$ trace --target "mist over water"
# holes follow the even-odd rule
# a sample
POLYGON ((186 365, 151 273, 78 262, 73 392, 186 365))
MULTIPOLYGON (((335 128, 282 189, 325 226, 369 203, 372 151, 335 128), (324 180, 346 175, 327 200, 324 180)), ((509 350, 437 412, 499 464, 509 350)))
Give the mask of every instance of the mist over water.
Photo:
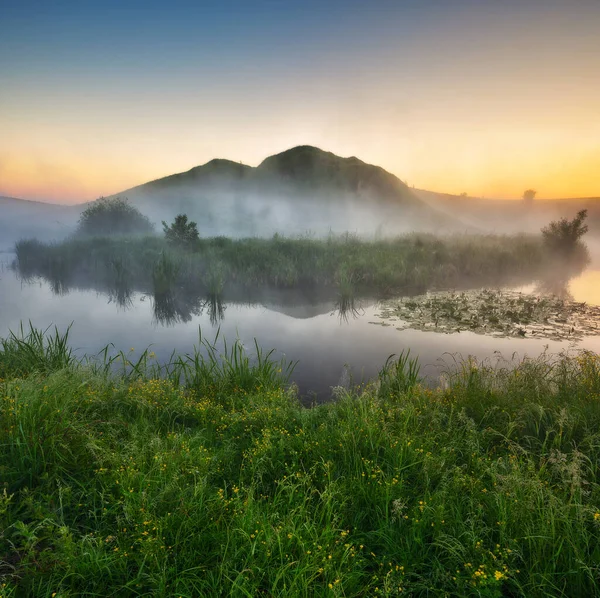
MULTIPOLYGON (((539 339, 493 338, 472 333, 446 334, 416 330, 399 331, 393 326, 372 325, 379 310, 377 300, 358 299, 346 308, 337 300, 293 292, 265 292, 264 295, 238 299, 216 298, 212 304, 207 297, 174 298, 175 305, 164 305, 153 294, 130 289, 120 298, 110 286, 93 288, 73 284, 63 287, 41 278, 24 279, 10 266, 15 255, 5 254, 0 271, 0 332, 4 335, 30 321, 38 329, 56 325, 60 331, 72 325, 70 339, 80 355, 94 355, 110 344, 112 354, 131 351, 132 360, 148 347, 154 352, 158 362, 167 362, 174 351, 181 354, 190 353, 200 344, 200 336, 211 341, 217 337, 217 347, 226 338, 230 343, 238 337, 251 354, 256 340, 266 350, 275 349, 274 358, 283 358, 297 363, 292 377, 305 401, 330 399, 332 387, 364 382, 375 378, 388 356, 408 350, 420 360, 423 373, 430 382, 435 382, 443 371, 454 367, 458 358, 472 355, 495 363, 539 354, 581 349, 600 350, 600 340, 594 336, 577 343, 561 342, 539 339)), ((592 269, 570 282, 568 289, 574 300, 600 303, 600 296, 590 294, 600 273, 592 269)))
MULTIPOLYGON (((114 259, 103 277, 71 269, 67 262, 56 261, 50 274, 10 269, 14 254, 4 253, 4 265, 0 271, 0 336, 28 321, 43 329, 55 324, 62 331, 72 324, 71 340, 80 353, 96 353, 111 343, 116 351, 152 347, 159 360, 166 361, 173 352, 189 353, 199 341, 199 329, 204 337, 238 338, 251 349, 255 339, 266 350, 273 349, 290 361, 298 361, 293 377, 304 395, 313 392, 326 399, 333 386, 372 379, 389 356, 410 349, 420 360, 428 377, 434 381, 440 373, 440 358, 457 354, 493 359, 565 350, 569 344, 537 339, 492 338, 468 332, 444 334, 414 330, 397 331, 393 326, 373 326, 382 289, 364 289, 358 294, 352 275, 336 274, 336 290, 305 287, 284 288, 252 287, 231 283, 224 290, 218 270, 205 263, 209 283, 200 289, 190 285, 176 289, 168 282, 163 291, 133 281, 125 265, 127 255, 114 259)), ((354 158, 343 159, 306 145, 272 157, 256 168, 218 159, 188 172, 148 183, 121 193, 154 224, 156 234, 161 236, 163 220, 170 224, 176 215, 184 214, 197 223, 201 238, 294 237, 330 238, 348 233, 359 238, 377 240, 418 231, 442 236, 469 233, 536 233, 552 219, 573 213, 564 202, 540 202, 527 207, 521 202, 485 202, 472 198, 456 198, 412 190, 394 176, 354 158)), ((0 198, 0 252, 11 252, 20 238, 36 238, 41 241, 59 241, 73 236, 80 215, 87 205, 58 206, 0 198)), ((528 279, 513 283, 528 292, 564 294, 576 301, 600 302, 595 290, 598 271, 592 271, 557 289, 543 288, 528 279)), ((594 257, 598 243, 596 213, 593 209, 588 242, 594 257)), ((452 267, 448 267, 449 288, 473 288, 473 283, 452 275, 452 267)), ((414 267, 400 258, 389 266, 394 270, 414 267)), ((499 286, 510 284, 510 268, 504 278, 492 281, 499 286)), ((595 339, 587 339, 578 347, 596 348, 595 339)), ((430 290, 424 283, 420 292, 430 290)))

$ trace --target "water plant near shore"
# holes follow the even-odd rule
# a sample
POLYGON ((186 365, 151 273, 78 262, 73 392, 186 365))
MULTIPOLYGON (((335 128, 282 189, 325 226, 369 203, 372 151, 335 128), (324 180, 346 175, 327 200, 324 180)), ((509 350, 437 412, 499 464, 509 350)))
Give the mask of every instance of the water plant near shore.
POLYGON ((5 597, 68 595, 354 596, 449 595, 472 596, 593 596, 600 591, 598 534, 600 523, 599 447, 600 411, 600 357, 590 353, 542 357, 503 367, 467 360, 450 371, 444 388, 427 388, 418 382, 418 364, 405 354, 387 364, 378 383, 360 391, 349 388, 331 403, 307 410, 285 384, 285 366, 265 352, 250 360, 242 345, 230 345, 227 351, 183 357, 170 372, 159 368, 148 351, 135 360, 132 352, 121 356, 122 374, 115 373, 106 358, 74 361, 64 335, 25 334, 0 344, 0 590, 5 597))
POLYGON ((428 331, 451 333, 467 331, 499 337, 536 338, 546 338, 554 340, 578 340, 585 336, 600 334, 600 308, 553 295, 538 296, 523 292, 491 289, 477 291, 453 292, 437 292, 396 300, 382 302, 377 324, 393 323, 398 330, 412 328, 428 331))

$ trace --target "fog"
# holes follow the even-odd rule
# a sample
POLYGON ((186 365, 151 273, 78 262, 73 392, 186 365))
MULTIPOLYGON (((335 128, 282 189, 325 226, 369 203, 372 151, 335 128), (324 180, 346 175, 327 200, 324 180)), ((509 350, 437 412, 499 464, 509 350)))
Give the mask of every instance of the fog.
MULTIPOLYGON (((600 200, 548 201, 539 200, 527 210, 518 201, 472 200, 471 206, 457 198, 458 207, 450 196, 419 191, 415 194, 423 199, 426 209, 383 201, 370 191, 358 193, 334 193, 329 189, 304 194, 295 192, 266 193, 223 190, 216 186, 199 190, 191 184, 172 190, 147 193, 138 190, 117 194, 126 198, 151 220, 157 233, 162 233, 162 220, 170 223, 177 214, 183 213, 196 222, 201 236, 226 236, 236 238, 251 236, 269 237, 276 233, 286 236, 311 235, 317 237, 348 232, 371 238, 391 237, 411 232, 450 233, 492 233, 497 234, 536 233, 551 221, 563 217, 572 218, 579 209, 588 208, 590 231, 586 239, 593 255, 600 253, 600 200)), ((75 232, 79 216, 88 204, 65 206, 0 197, 0 251, 10 251, 20 238, 36 238, 43 241, 59 240, 75 232)))
MULTIPOLYGON (((306 272, 301 272, 288 287, 264 284, 265 254, 255 265, 253 285, 230 265, 229 279, 199 259, 170 279, 168 291, 163 293, 153 278, 157 260, 146 240, 137 246, 138 254, 105 258, 105 263, 90 249, 90 262, 79 269, 71 266, 69 257, 59 256, 47 269, 48 249, 43 247, 30 274, 18 268, 0 275, 0 297, 0 325, 4 332, 31 318, 39 327, 74 322, 74 335, 86 350, 96 351, 114 340, 116 349, 155 343, 165 359, 172 351, 189 352, 199 328, 216 332, 222 325, 230 337, 239 333, 250 346, 253 337, 262 340, 266 349, 276 348, 302 362, 296 382, 324 393, 342 377, 350 354, 338 339, 362 340, 365 344, 351 355, 356 365, 370 364, 367 373, 373 376, 386 355, 369 358, 373 347, 384 346, 393 353, 414 346, 425 360, 440 356, 440 338, 444 337, 444 351, 461 346, 473 354, 488 355, 492 346, 513 347, 513 341, 482 338, 470 332, 447 336, 421 331, 386 331, 380 326, 369 326, 369 319, 375 317, 377 301, 391 289, 414 295, 436 288, 458 290, 485 285, 514 286, 536 282, 530 270, 519 273, 518 268, 531 261, 526 244, 521 244, 520 259, 502 270, 501 263, 518 245, 517 241, 479 240, 479 251, 467 246, 464 253, 455 252, 451 264, 433 256, 435 248, 386 254, 371 251, 370 263, 362 250, 352 267, 363 268, 357 279, 340 277, 337 271, 326 272, 327 283, 306 282, 306 272), (402 270, 409 281, 421 281, 416 289, 401 286, 402 270), (382 263, 377 286, 370 277, 382 263), (142 263, 146 264, 136 279, 131 271, 142 263), (312 338, 317 338, 323 349, 316 354, 312 338), (366 280, 369 285, 359 288, 356 280, 366 280), (93 309, 100 317, 86 317, 93 309), (153 254, 150 266, 143 260, 153 254)), ((585 238, 593 257, 600 254, 600 200, 512 202, 453 196, 412 189, 390 173, 354 158, 341 158, 305 145, 267 159, 256 168, 218 159, 187 171, 114 194, 127 200, 153 223, 157 235, 162 235, 162 220, 171 223, 179 213, 196 222, 201 237, 294 237, 307 235, 316 238, 347 233, 368 239, 393 237, 416 231, 440 235, 536 233, 554 219, 574 216, 579 209, 588 208, 590 232, 585 238)), ((34 238, 44 241, 59 241, 75 233, 80 215, 89 204, 65 206, 0 197, 0 252, 11 252, 19 239, 34 238)), ((526 346, 535 353, 545 346, 539 339, 526 346)), ((287 272, 286 256, 281 256, 283 280, 287 272)), ((3 257, 8 264, 14 256, 3 257)))
MULTIPOLYGON (((122 191, 114 196, 125 197, 152 221, 160 233, 162 220, 170 222, 177 214, 184 213, 197 223, 201 235, 238 237, 253 236, 267 237, 277 233, 289 236, 309 234, 316 236, 349 232, 362 236, 394 236, 416 230, 439 233, 469 230, 459 218, 443 213, 417 198, 403 182, 380 168, 366 164, 356 158, 340 158, 312 147, 302 146, 269 158, 255 168, 224 160, 214 160, 200 167, 122 191)), ((21 201, 4 198, 0 204, 0 220, 1 246, 4 250, 21 237, 35 237, 45 240, 62 238, 74 230, 78 216, 86 205, 64 206, 21 201)))
POLYGON ((74 231, 82 206, 66 206, 21 200, 13 198, 0 197, 0 252, 12 251, 16 242, 22 238, 36 238, 42 241, 57 240, 69 235, 74 231))
POLYGON ((138 194, 127 195, 131 202, 159 226, 162 220, 170 222, 176 214, 185 213, 191 219, 197 222, 201 236, 225 236, 237 238, 250 236, 269 237, 276 233, 288 236, 310 234, 320 237, 331 233, 338 234, 349 232, 362 236, 393 236, 417 230, 435 232, 455 230, 457 226, 450 226, 444 222, 444 218, 427 218, 414 209, 401 207, 380 202, 375 199, 351 194, 335 194, 317 191, 312 195, 286 194, 229 193, 215 189, 199 192, 191 188, 183 188, 176 195, 164 194, 164 201, 158 202, 152 195, 138 194))
MULTIPOLYGON (((596 237, 600 238, 600 199, 574 200, 536 200, 529 206, 519 201, 486 200, 411 189, 396 177, 376 166, 366 164, 356 158, 342 158, 309 146, 301 146, 268 158, 256 168, 225 160, 215 160, 186 172, 159 179, 113 195, 126 198, 150 219, 159 234, 162 230, 161 221, 171 222, 177 214, 183 213, 196 222, 201 236, 225 236, 237 238, 250 236, 269 237, 276 233, 287 236, 310 235, 317 237, 348 232, 365 237, 389 237, 415 231, 437 233, 535 233, 552 220, 562 217, 572 218, 578 210, 587 208, 590 231, 587 240, 595 254, 596 237)), ((0 197, 0 251, 8 251, 20 237, 35 237, 45 241, 63 238, 74 232, 80 212, 88 205, 63 206, 0 197)))

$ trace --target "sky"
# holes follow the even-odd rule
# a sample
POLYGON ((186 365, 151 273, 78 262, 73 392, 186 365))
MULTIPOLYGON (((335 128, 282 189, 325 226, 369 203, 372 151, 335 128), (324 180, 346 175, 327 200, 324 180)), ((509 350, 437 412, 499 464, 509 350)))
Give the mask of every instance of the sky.
POLYGON ((116 193, 135 185, 197 166, 218 156, 256 166, 266 157, 300 144, 314 145, 342 156, 355 156, 381 166, 417 188, 495 198, 519 198, 527 187, 537 189, 539 198, 600 196, 600 0, 328 0, 112 1, 6 0, 0 3, 0 195, 72 203, 116 193))

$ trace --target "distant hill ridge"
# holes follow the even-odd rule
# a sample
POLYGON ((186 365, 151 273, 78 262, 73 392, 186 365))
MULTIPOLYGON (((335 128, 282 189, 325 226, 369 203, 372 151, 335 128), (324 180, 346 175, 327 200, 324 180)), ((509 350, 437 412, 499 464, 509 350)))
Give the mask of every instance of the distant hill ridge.
POLYGON ((420 202, 411 192, 408 187, 392 174, 377 166, 368 164, 355 157, 344 158, 312 146, 305 145, 295 147, 275 155, 268 157, 255 167, 224 159, 215 159, 187 171, 157 179, 129 189, 114 195, 125 195, 142 190, 146 191, 181 185, 216 183, 222 184, 226 182, 247 186, 290 185, 302 190, 315 187, 356 192, 368 186, 375 188, 386 196, 401 193, 415 205, 420 202))
MULTIPOLYGON (((341 157, 313 146, 301 145, 268 157, 255 167, 225 159, 215 159, 186 171, 159 178, 125 190, 111 196, 127 197, 160 228, 160 220, 170 220, 180 212, 197 221, 202 235, 243 236, 285 234, 358 232, 393 235, 413 230, 439 232, 491 231, 496 232, 535 231, 554 218, 571 215, 576 209, 588 208, 591 233, 600 234, 600 199, 593 198, 567 201, 536 199, 527 211, 520 201, 489 200, 411 189, 397 177, 378 166, 366 163, 355 156, 341 157)), ((18 229, 28 228, 28 214, 35 212, 40 215, 61 207, 64 214, 52 219, 62 231, 87 204, 67 206, 0 197, 0 232, 11 231, 10 214, 19 216, 18 229)), ((43 224, 40 218, 36 228, 43 224)))
POLYGON ((0 196, 0 206, 22 206, 41 207, 45 207, 49 206, 49 209, 65 207, 63 205, 54 203, 44 202, 33 200, 27 200, 19 198, 4 196, 0 196))
POLYGON ((572 219, 578 211, 584 209, 588 211, 588 222, 590 229, 590 236, 600 237, 600 197, 552 199, 536 199, 530 204, 526 204, 521 200, 493 199, 461 195, 455 195, 417 189, 413 192, 432 207, 447 214, 459 215, 463 221, 477 228, 502 233, 518 231, 535 232, 550 221, 562 218, 572 219))
POLYGON ((126 197, 155 222, 172 218, 177 213, 184 213, 198 222, 203 235, 262 236, 275 233, 290 234, 341 232, 396 234, 416 229, 435 231, 464 228, 464 224, 436 209, 420 199, 398 178, 380 167, 368 164, 355 157, 344 158, 312 146, 302 145, 265 158, 256 168, 226 159, 215 159, 187 171, 160 178, 125 190, 112 196, 126 197))

